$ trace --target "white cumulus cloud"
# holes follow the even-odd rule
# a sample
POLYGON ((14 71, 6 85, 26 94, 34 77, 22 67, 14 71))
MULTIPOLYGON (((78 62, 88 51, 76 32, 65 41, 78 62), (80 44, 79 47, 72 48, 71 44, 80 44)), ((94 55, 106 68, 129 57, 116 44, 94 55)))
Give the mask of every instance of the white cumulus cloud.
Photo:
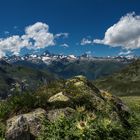
POLYGON ((112 47, 119 47, 119 46, 126 50, 131 49, 135 49, 140 48, 140 16, 135 14, 134 11, 133 13, 129 13, 121 18, 119 21, 108 29, 107 30, 105 33, 104 39, 100 40, 101 39, 96 39, 95 38, 94 43, 108 45, 112 47))
POLYGON ((9 52, 13 54, 18 55, 23 47, 31 48, 35 50, 40 48, 44 48, 46 47, 55 45, 55 37, 62 37, 60 36, 67 37, 68 35, 68 33, 61 33, 54 35, 54 34, 49 32, 49 27, 46 23, 38 22, 34 24, 26 27, 25 29, 25 33, 22 35, 15 35, 5 38, 0 38, 0 57, 2 57, 6 55, 6 52, 9 52))
POLYGON ((0 50, 1 54, 0 52, 0 57, 6 55, 4 54, 8 51, 16 55, 19 54, 21 48, 25 46, 29 46, 29 42, 28 41, 23 39, 19 36, 18 35, 14 35, 14 36, 9 37, 5 39, 0 39, 0 50))
POLYGON ((26 27, 25 31, 25 35, 21 37, 25 39, 27 39, 30 43, 30 39, 32 39, 34 41, 34 45, 33 46, 37 48, 43 48, 49 46, 54 45, 54 36, 53 34, 49 32, 49 26, 46 24, 41 22, 37 22, 36 24, 26 27))

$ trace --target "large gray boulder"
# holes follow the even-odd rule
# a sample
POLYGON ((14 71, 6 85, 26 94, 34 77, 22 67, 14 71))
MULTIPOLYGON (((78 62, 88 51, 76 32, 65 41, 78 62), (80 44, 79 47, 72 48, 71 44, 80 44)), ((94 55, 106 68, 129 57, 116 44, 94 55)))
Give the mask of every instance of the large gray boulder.
POLYGON ((35 138, 39 133, 41 129, 41 126, 42 120, 46 118, 46 111, 40 108, 37 109, 31 112, 24 114, 20 114, 22 115, 15 116, 7 120, 6 136, 6 140, 30 140, 35 138))

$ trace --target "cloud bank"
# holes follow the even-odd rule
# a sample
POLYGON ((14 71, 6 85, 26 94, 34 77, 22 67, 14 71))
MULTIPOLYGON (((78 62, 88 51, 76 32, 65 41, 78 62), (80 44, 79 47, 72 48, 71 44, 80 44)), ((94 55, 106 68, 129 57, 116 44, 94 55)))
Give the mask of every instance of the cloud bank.
POLYGON ((122 47, 122 49, 129 50, 140 48, 140 16, 135 14, 134 11, 133 13, 129 13, 121 18, 119 21, 108 29, 107 30, 105 33, 104 39, 96 39, 95 38, 94 43, 108 45, 112 47, 122 47))
POLYGON ((68 33, 61 33, 54 35, 54 34, 49 32, 49 27, 46 23, 38 22, 34 24, 26 27, 25 30, 25 34, 21 35, 14 35, 10 37, 6 38, 0 38, 0 57, 1 57, 5 56, 7 52, 9 52, 15 55, 19 55, 20 51, 23 47, 27 47, 29 49, 33 49, 35 50, 40 48, 44 48, 46 47, 55 45, 55 38, 57 35, 57 38, 64 37, 68 37, 68 33))

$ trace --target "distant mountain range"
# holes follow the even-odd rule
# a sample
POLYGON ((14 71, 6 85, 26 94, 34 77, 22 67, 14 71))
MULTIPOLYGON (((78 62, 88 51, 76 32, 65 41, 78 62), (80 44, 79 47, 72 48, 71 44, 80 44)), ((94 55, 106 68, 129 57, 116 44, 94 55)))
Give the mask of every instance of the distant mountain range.
POLYGON ((135 59, 138 59, 138 57, 134 56, 115 56, 99 57, 91 56, 87 54, 86 53, 80 56, 76 56, 72 54, 70 55, 51 54, 51 53, 47 51, 39 55, 37 54, 27 54, 23 56, 15 56, 15 55, 3 57, 3 59, 4 59, 11 63, 15 63, 19 61, 26 61, 31 62, 36 64, 40 64, 43 63, 47 65, 48 65, 56 61, 69 62, 84 60, 93 61, 109 61, 122 62, 126 63, 131 61, 135 59))
MULTIPOLYGON (((46 52, 41 55, 31 54, 32 55, 18 56, 13 56, 5 57, 0 59, 0 97, 4 98, 10 95, 11 95, 12 91, 21 90, 19 91, 24 91, 30 89, 35 89, 41 85, 59 78, 60 79, 65 79, 70 78, 77 75, 81 75, 85 76, 90 80, 95 80, 97 79, 106 77, 111 75, 122 70, 125 67, 132 62, 138 59, 137 57, 126 57, 122 56, 114 57, 92 57, 85 54, 81 56, 67 55, 69 56, 62 55, 58 55, 52 54, 48 52, 46 52)), ((107 85, 107 89, 111 88, 107 85)), ((100 86, 100 84, 96 83, 100 86)))
POLYGON ((119 72, 112 75, 108 77, 100 79, 98 79, 93 83, 97 84, 95 85, 101 89, 107 90, 116 95, 122 96, 131 95, 133 96, 138 95, 139 97, 140 93, 140 60, 135 60, 134 62, 129 65, 119 72))
POLYGON ((16 65, 28 66, 29 67, 34 68, 45 71, 50 71, 50 72, 55 74, 62 78, 67 79, 65 78, 70 78, 73 76, 79 75, 83 75, 92 80, 110 75, 115 72, 119 71, 120 70, 128 64, 137 59, 139 58, 135 57, 127 57, 123 56, 109 57, 98 57, 90 56, 86 54, 84 54, 80 56, 68 55, 69 56, 63 55, 58 55, 52 54, 47 51, 40 55, 34 54, 22 56, 12 56, 3 58, 11 64, 16 65))

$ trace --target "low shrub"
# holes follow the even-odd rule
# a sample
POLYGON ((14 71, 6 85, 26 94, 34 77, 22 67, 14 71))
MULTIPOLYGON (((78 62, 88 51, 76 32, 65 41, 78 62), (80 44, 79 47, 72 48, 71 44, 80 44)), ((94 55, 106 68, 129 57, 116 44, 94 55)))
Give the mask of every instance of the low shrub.
POLYGON ((123 127, 119 121, 115 121, 110 119, 111 118, 103 118, 102 116, 98 117, 97 118, 95 114, 84 112, 77 112, 77 113, 70 117, 62 117, 53 122, 47 121, 49 120, 44 120, 43 123, 42 131, 39 137, 38 136, 38 140, 63 140, 61 139, 68 140, 119 140, 129 140, 134 132, 133 131, 135 130, 130 130, 123 127))

